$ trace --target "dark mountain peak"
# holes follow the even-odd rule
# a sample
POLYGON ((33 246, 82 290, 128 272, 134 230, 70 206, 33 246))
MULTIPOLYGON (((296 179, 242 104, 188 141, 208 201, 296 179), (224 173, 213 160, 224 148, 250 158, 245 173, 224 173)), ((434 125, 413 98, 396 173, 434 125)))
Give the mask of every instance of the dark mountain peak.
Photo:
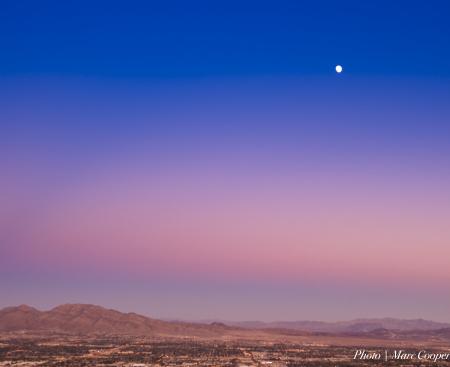
POLYGON ((102 312, 105 311, 109 311, 109 310, 101 306, 89 304, 73 304, 67 303, 69 304, 65 304, 54 307, 50 312, 62 312, 67 313, 87 311, 98 311, 102 312))
POLYGON ((39 312, 38 310, 32 307, 25 304, 22 304, 18 306, 15 308, 19 311, 24 312, 39 312))
POLYGON ((21 304, 23 305, 7 307, 0 310, 0 313, 39 313, 40 311, 32 307, 25 304, 21 304))

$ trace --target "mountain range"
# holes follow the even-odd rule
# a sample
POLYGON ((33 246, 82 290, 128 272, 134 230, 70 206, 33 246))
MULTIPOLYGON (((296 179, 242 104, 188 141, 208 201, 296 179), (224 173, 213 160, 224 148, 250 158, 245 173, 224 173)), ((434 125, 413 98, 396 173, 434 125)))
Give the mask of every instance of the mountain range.
POLYGON ((299 330, 312 332, 331 333, 366 332, 370 332, 374 330, 381 329, 402 331, 423 330, 436 330, 444 328, 449 328, 450 324, 437 322, 421 319, 407 319, 385 318, 372 318, 370 319, 357 319, 349 321, 330 322, 314 321, 289 321, 267 322, 254 321, 238 322, 223 322, 229 325, 255 329, 269 329, 273 328, 299 330))
POLYGON ((436 322, 419 319, 413 320, 406 320, 390 318, 374 319, 362 319, 340 322, 301 321, 287 322, 216 322, 200 323, 176 321, 165 321, 147 317, 134 313, 124 313, 94 305, 84 304, 64 304, 47 311, 42 311, 26 305, 5 308, 0 311, 0 332, 15 332, 19 331, 38 332, 57 332, 83 335, 96 334, 141 335, 159 337, 202 337, 206 338, 227 337, 249 338, 247 337, 280 335, 291 336, 316 336, 320 335, 341 336, 359 336, 383 339, 421 339, 437 338, 441 340, 450 340, 450 324, 436 322))
POLYGON ((181 322, 169 322, 147 317, 133 313, 124 313, 94 305, 84 304, 64 304, 47 311, 41 311, 26 305, 5 308, 0 311, 0 331, 50 331, 80 334, 121 334, 163 336, 211 336, 220 335, 227 326, 219 323, 213 323, 209 325, 181 322))

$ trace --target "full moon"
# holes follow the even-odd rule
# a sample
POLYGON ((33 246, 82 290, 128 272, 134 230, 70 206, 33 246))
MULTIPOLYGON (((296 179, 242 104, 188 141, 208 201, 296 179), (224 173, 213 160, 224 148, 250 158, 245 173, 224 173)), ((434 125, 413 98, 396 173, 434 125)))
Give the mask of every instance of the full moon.
POLYGON ((340 65, 336 65, 335 69, 337 73, 341 73, 343 71, 343 67, 340 65))

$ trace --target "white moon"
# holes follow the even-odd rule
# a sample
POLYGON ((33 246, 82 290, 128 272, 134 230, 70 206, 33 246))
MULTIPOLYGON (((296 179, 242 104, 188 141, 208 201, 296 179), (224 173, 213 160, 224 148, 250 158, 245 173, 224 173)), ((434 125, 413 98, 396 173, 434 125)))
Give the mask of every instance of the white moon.
POLYGON ((341 73, 343 71, 343 67, 340 65, 336 65, 335 69, 337 73, 341 73))

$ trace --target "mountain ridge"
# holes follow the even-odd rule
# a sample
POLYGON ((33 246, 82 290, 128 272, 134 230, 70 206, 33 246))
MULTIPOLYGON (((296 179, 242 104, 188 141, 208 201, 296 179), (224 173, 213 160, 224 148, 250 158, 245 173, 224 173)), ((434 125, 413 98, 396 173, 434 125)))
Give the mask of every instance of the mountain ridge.
POLYGON ((0 310, 0 331, 51 331, 81 334, 91 334, 100 333, 166 336, 180 335, 207 336, 219 335, 223 329, 223 325, 207 325, 184 322, 168 322, 137 314, 133 312, 125 313, 95 305, 87 304, 63 304, 46 311, 41 311, 35 308, 25 305, 14 307, 7 307, 0 310))
POLYGON ((126 313, 96 305, 88 304, 63 304, 46 311, 41 311, 33 307, 26 305, 7 307, 0 310, 0 331, 6 332, 15 331, 50 331, 81 334, 128 334, 133 335, 214 337, 229 334, 241 335, 252 332, 260 332, 269 334, 304 335, 322 334, 339 335, 394 336, 412 334, 428 335, 435 333, 447 336, 450 329, 450 324, 420 319, 373 318, 334 322, 312 321, 287 321, 265 322, 256 321, 238 322, 229 322, 218 320, 213 320, 208 323, 199 323, 183 321, 165 321, 145 316, 132 312, 126 313))
POLYGON ((329 332, 333 333, 352 332, 360 331, 361 332, 369 332, 378 329, 397 330, 401 331, 424 330, 436 330, 450 327, 450 323, 439 322, 421 319, 402 319, 387 317, 382 318, 358 318, 353 320, 332 322, 318 321, 283 321, 265 322, 257 321, 231 322, 221 321, 227 324, 234 326, 257 329, 276 328, 281 328, 314 332, 329 332))

